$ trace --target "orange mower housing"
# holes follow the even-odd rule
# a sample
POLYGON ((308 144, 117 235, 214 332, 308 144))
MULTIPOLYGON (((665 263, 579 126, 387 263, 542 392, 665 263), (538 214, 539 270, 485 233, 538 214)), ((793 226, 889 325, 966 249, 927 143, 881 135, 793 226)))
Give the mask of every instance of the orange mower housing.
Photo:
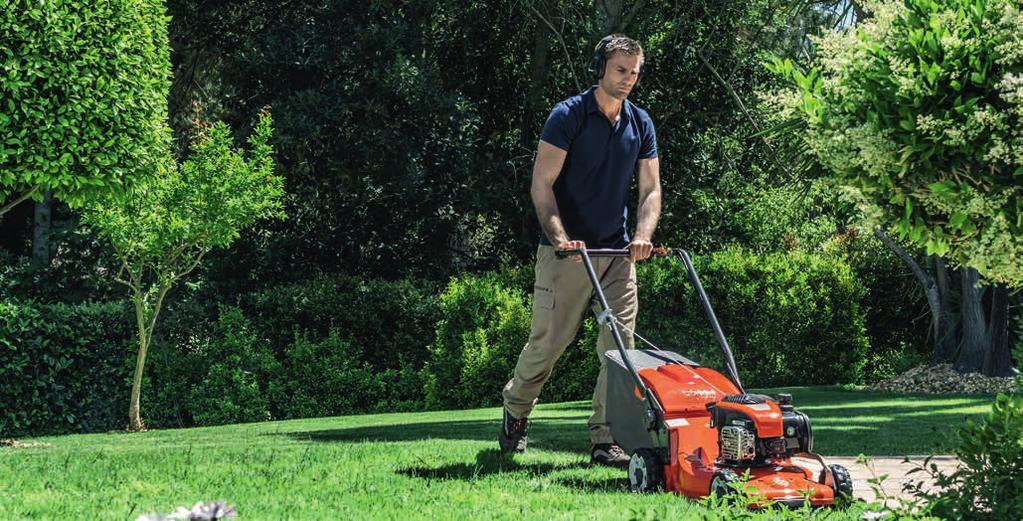
POLYGON ((732 352, 687 252, 681 249, 654 248, 653 257, 677 256, 682 262, 723 355, 727 376, 673 352, 661 350, 641 337, 653 350, 627 350, 614 311, 609 307, 590 259, 597 256, 630 257, 629 249, 584 249, 556 251, 558 257, 580 256, 600 306, 596 321, 611 332, 617 349, 605 352, 608 379, 606 415, 614 439, 630 456, 629 479, 633 492, 649 492, 662 489, 696 499, 710 495, 727 496, 746 491, 752 508, 774 502, 791 506, 828 506, 852 497, 852 481, 847 470, 839 465, 828 465, 813 451, 813 437, 809 417, 793 408, 791 395, 781 394, 774 397, 744 392, 732 352))
POLYGON ((778 503, 795 507, 807 502, 816 507, 832 505, 852 493, 852 484, 847 470, 838 465, 827 466, 819 455, 812 452, 812 434, 808 418, 793 408, 788 394, 775 397, 743 393, 725 376, 672 352, 649 350, 627 351, 643 383, 661 411, 649 409, 645 393, 630 378, 618 352, 608 351, 608 416, 613 436, 631 456, 629 468, 630 487, 637 492, 650 492, 661 489, 693 498, 702 498, 714 493, 723 497, 739 493, 743 479, 749 476, 744 486, 755 507, 778 503))

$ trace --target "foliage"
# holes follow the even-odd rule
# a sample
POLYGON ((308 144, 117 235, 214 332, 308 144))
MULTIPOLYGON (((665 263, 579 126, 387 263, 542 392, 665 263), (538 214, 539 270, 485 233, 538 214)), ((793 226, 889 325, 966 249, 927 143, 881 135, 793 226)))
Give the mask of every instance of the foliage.
MULTIPOLYGON (((694 263, 735 356, 743 385, 752 386, 831 384, 861 381, 869 347, 864 328, 864 317, 859 305, 863 290, 848 265, 840 260, 802 252, 756 254, 735 247, 694 259, 694 263)), ((641 266, 638 273, 644 293, 637 326, 639 331, 666 350, 673 350, 711 367, 723 368, 720 352, 698 301, 680 263, 674 259, 663 262, 651 262, 641 266)))
POLYGON ((492 276, 473 276, 454 277, 440 298, 441 318, 437 325, 435 340, 430 349, 430 357, 424 369, 426 405, 431 408, 454 407, 460 408, 499 404, 500 389, 511 375, 516 359, 529 334, 530 312, 520 292, 504 287, 492 276))
POLYGON ((124 302, 43 305, 31 302, 0 301, 0 403, 4 404, 0 417, 0 436, 15 436, 105 430, 115 425, 115 404, 123 403, 127 396, 126 383, 130 375, 126 362, 126 346, 130 344, 131 334, 124 319, 128 311, 124 302))
POLYGON ((188 407, 196 425, 215 425, 270 420, 268 391, 265 384, 279 368, 271 353, 266 342, 254 334, 252 325, 236 307, 222 307, 211 339, 202 356, 208 369, 199 384, 191 389, 188 407))
POLYGON ((864 369, 863 381, 869 383, 886 379, 928 362, 933 350, 928 342, 929 326, 928 316, 925 312, 927 304, 918 282, 903 262, 889 249, 885 247, 870 233, 864 233, 858 226, 851 226, 822 244, 819 250, 824 256, 837 258, 851 267, 858 282, 863 288, 863 295, 859 302, 865 318, 865 326, 870 348, 864 369))
POLYGON ((46 192, 74 207, 82 206, 89 198, 119 186, 122 180, 147 169, 153 161, 161 160, 159 143, 169 143, 165 100, 170 88, 170 53, 163 2, 152 0, 105 0, 94 2, 55 0, 40 2, 18 0, 5 3, 0 11, 0 54, 3 58, 0 85, 0 215, 22 196, 30 194, 39 201, 46 192))
POLYGON ((876 224, 894 224, 901 236, 933 253, 974 268, 995 282, 1023 285, 1023 240, 1023 202, 1019 180, 1023 170, 1023 16, 1013 0, 909 0, 872 2, 873 16, 855 27, 820 38, 816 67, 804 73, 793 66, 792 61, 775 59, 772 70, 794 80, 797 89, 781 97, 782 111, 805 123, 804 142, 866 208, 876 224))
POLYGON ((155 325, 165 298, 172 285, 196 269, 205 255, 215 247, 226 247, 238 237, 241 229, 260 219, 283 217, 280 199, 283 192, 283 179, 273 173, 272 149, 269 142, 272 131, 270 115, 264 111, 248 141, 251 149, 248 153, 234 149, 230 129, 223 123, 199 127, 191 156, 180 165, 168 160, 157 165, 156 170, 132 185, 128 190, 92 204, 83 219, 111 242, 121 266, 115 278, 128 287, 135 306, 139 347, 129 413, 129 428, 136 431, 144 428, 139 413, 139 398, 145 359, 155 325))
MULTIPOLYGON (((321 340, 312 340, 297 334, 292 345, 286 351, 280 373, 273 375, 276 387, 280 392, 277 407, 285 418, 299 418, 332 416, 382 410, 387 410, 385 399, 388 385, 401 385, 400 375, 394 370, 377 372, 362 359, 353 342, 340 338, 338 330, 332 330, 328 336, 321 340)), ((414 399, 414 394, 407 397, 414 399)))
POLYGON ((299 334, 311 342, 318 342, 336 331, 343 340, 350 341, 352 352, 377 370, 398 369, 404 365, 421 368, 428 355, 427 349, 432 340, 436 324, 440 316, 436 296, 440 290, 440 285, 427 280, 409 278, 393 281, 345 275, 318 276, 301 283, 279 285, 265 288, 241 297, 240 305, 252 319, 261 336, 269 340, 279 358, 299 334))
POLYGON ((961 463, 960 467, 948 474, 926 464, 920 469, 932 475, 936 487, 932 490, 917 485, 913 491, 916 496, 927 501, 927 512, 948 519, 1010 519, 1023 511, 1023 397, 999 394, 996 399, 989 414, 979 421, 968 420, 954 435, 955 454, 961 463))

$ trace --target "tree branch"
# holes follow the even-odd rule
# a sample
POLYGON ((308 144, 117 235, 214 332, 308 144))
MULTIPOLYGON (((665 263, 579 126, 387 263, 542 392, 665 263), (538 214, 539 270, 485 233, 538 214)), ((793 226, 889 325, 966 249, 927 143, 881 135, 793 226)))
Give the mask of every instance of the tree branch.
POLYGON ((781 170, 787 174, 792 181, 798 178, 783 164, 778 161, 778 154, 774 148, 766 138, 761 134, 761 130, 759 126, 747 109, 745 105, 732 86, 724 79, 713 65, 709 62, 701 51, 697 53, 699 60, 711 71, 712 75, 716 78, 723 88, 725 88, 746 118, 760 136, 760 139, 770 152, 771 161, 781 170))
POLYGON ((556 36, 562 48, 578 91, 582 91, 581 85, 578 79, 568 48, 560 31, 557 30, 533 5, 531 1, 527 1, 526 5, 532 10, 536 17, 540 19, 556 36))
POLYGON ((9 203, 0 208, 0 216, 1 216, 13 208, 33 195, 38 190, 39 186, 35 186, 30 189, 19 196, 9 203))
POLYGON ((640 0, 635 2, 629 12, 621 21, 616 29, 620 32, 624 31, 629 25, 640 9, 645 6, 647 0, 640 0))

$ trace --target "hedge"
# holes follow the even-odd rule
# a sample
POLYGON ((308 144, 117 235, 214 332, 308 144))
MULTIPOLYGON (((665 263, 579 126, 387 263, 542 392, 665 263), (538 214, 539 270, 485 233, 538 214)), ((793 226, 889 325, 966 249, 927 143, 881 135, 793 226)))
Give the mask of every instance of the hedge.
MULTIPOLYGON (((465 408, 500 404, 500 394, 528 337, 531 306, 525 267, 454 278, 443 289, 430 282, 365 280, 346 276, 321 277, 307 282, 268 288, 239 298, 234 305, 219 305, 207 295, 185 295, 168 307, 159 325, 143 388, 142 414, 151 427, 177 427, 424 408, 465 408)), ((745 385, 760 386, 860 382, 870 354, 859 301, 864 291, 844 261, 805 253, 755 254, 740 250, 728 250, 694 259, 734 350, 745 385)), ((3 435, 96 431, 123 428, 134 343, 129 310, 123 302, 72 305, 4 304, 0 308, 0 395, 3 435)), ((671 259, 641 263, 639 332, 656 343, 712 367, 721 367, 719 351, 679 263, 671 259)), ((590 398, 599 365, 594 349, 598 329, 590 317, 559 361, 541 399, 548 402, 590 398)))
POLYGON ((101 431, 121 427, 125 424, 131 372, 127 349, 132 339, 131 323, 126 320, 128 310, 123 302, 42 305, 31 302, 0 302, 0 437, 11 437, 29 434, 101 431))

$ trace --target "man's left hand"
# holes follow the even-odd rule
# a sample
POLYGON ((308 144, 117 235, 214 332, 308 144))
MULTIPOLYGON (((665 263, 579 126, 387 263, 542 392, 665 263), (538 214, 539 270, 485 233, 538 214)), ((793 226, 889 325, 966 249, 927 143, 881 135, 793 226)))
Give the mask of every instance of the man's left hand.
POLYGON ((628 258, 629 262, 634 262, 644 260, 650 257, 654 248, 650 241, 641 239, 636 239, 629 243, 628 248, 630 250, 630 254, 628 258))

